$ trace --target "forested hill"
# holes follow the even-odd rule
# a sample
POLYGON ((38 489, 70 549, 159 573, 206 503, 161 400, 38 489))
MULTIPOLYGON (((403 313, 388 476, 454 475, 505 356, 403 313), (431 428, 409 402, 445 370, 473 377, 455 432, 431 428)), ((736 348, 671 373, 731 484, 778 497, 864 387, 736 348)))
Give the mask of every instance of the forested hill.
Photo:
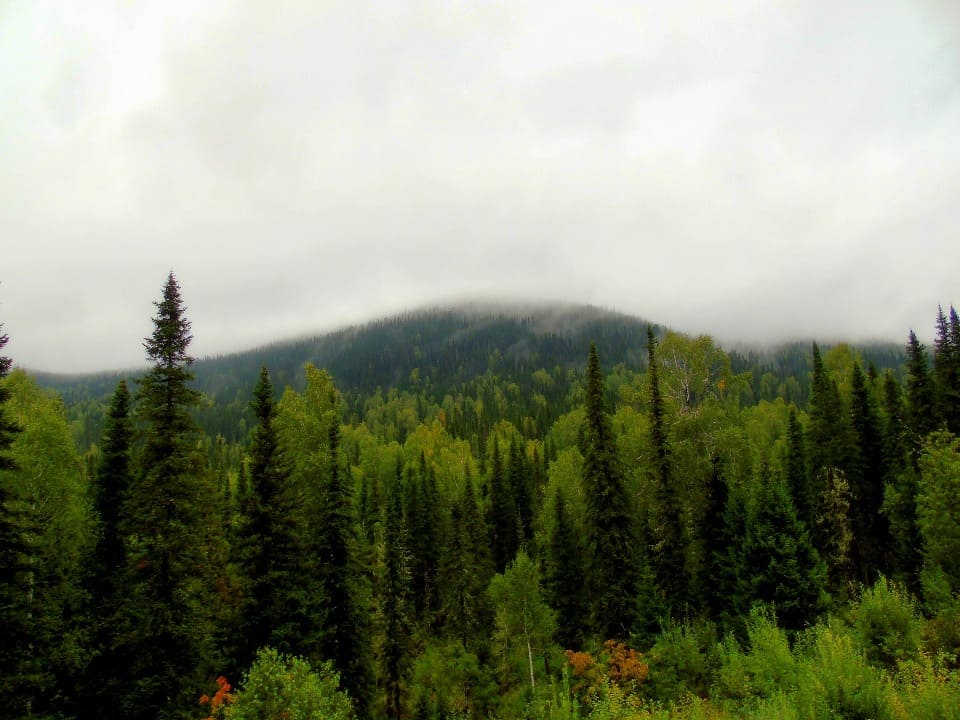
MULTIPOLYGON (((492 401, 499 390, 508 392, 516 418, 531 416, 528 405, 537 399, 544 407, 538 429, 542 431, 560 413, 568 411, 570 391, 582 376, 589 344, 595 341, 607 367, 640 370, 646 363, 646 329, 649 324, 660 337, 667 329, 645 319, 587 305, 526 305, 489 304, 418 310, 308 338, 283 341, 239 353, 199 359, 192 368, 196 378, 194 385, 207 400, 197 412, 200 424, 211 437, 222 435, 229 442, 243 442, 249 425, 250 392, 261 366, 268 366, 278 393, 288 386, 302 390, 306 362, 330 371, 347 402, 347 411, 355 417, 363 417, 365 404, 372 395, 411 392, 429 404, 441 405, 446 397, 470 397, 492 401)), ((781 344, 771 349, 739 349, 730 353, 731 370, 745 378, 744 401, 748 403, 780 397, 803 408, 809 395, 810 341, 781 344)), ((60 392, 82 448, 96 442, 100 435, 102 410, 120 378, 136 379, 138 371, 84 375, 34 374, 40 384, 60 392)), ((904 347, 890 343, 855 348, 866 365, 902 373, 904 347)))

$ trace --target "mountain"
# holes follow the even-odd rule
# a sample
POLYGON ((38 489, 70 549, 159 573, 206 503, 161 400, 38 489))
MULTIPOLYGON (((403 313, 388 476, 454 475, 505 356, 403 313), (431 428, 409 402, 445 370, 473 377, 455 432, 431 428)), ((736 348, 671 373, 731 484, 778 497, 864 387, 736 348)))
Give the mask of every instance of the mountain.
MULTIPOLYGON (((239 353, 199 359, 193 366, 197 387, 207 400, 197 414, 202 427, 212 436, 222 434, 230 443, 245 440, 250 393, 262 365, 268 366, 279 394, 287 385, 299 390, 303 384, 303 367, 308 362, 328 370, 347 401, 347 412, 360 417, 367 398, 378 393, 413 391, 425 402, 441 405, 446 397, 469 396, 483 398, 493 380, 507 382, 516 405, 526 405, 535 394, 544 395, 554 415, 568 405, 564 400, 584 367, 590 342, 596 342, 604 367, 622 365, 631 370, 643 369, 646 357, 645 336, 648 320, 590 306, 486 304, 417 310, 318 336, 276 343, 239 353), (545 370, 551 378, 548 388, 533 376, 537 370, 545 370)), ((121 376, 133 381, 138 373, 115 372, 81 376, 37 374, 39 383, 60 393, 83 448, 98 439, 102 409, 121 376)), ((768 351, 740 350, 730 354, 735 372, 750 372, 754 399, 777 394, 777 388, 790 376, 796 378, 792 399, 802 405, 808 393, 809 343, 791 343, 768 351)), ((903 349, 890 344, 859 349, 865 360, 882 369, 902 366, 903 349)), ((653 324, 655 333, 662 335, 666 328, 653 324)))

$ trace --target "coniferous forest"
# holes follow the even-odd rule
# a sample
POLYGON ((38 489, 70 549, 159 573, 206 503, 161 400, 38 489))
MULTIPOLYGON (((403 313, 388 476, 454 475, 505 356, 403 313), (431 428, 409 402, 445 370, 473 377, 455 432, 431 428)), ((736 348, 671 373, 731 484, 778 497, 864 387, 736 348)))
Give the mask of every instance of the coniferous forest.
POLYGON ((142 372, 70 378, 28 374, 0 356, 0 717, 101 719, 530 718, 557 720, 625 718, 960 718, 960 322, 954 309, 931 308, 932 348, 907 331, 903 347, 795 344, 764 351, 726 351, 708 336, 690 337, 646 322, 593 309, 425 311, 286 345, 195 362, 186 300, 172 272, 159 294, 142 372))

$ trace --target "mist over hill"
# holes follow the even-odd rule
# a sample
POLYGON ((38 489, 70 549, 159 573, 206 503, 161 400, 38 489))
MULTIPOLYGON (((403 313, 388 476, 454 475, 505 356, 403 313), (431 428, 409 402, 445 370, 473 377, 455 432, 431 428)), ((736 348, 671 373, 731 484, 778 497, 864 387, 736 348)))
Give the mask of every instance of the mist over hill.
MULTIPOLYGON (((262 365, 269 368, 278 393, 288 386, 302 390, 306 363, 327 369, 352 408, 359 409, 365 398, 377 392, 415 391, 437 405, 447 396, 465 393, 485 375, 510 381, 520 397, 544 390, 534 387, 533 373, 543 369, 556 378, 553 393, 558 401, 576 382, 585 364, 590 343, 595 342, 605 367, 642 370, 646 362, 646 330, 649 324, 659 337, 669 330, 646 319, 588 305, 484 302, 418 309, 315 336, 279 341, 241 352, 199 359, 192 365, 196 387, 207 400, 197 415, 206 432, 242 441, 251 388, 262 365)), ((730 355, 732 367, 738 373, 749 372, 753 399, 770 399, 784 392, 781 384, 789 377, 797 378, 787 399, 803 406, 809 391, 807 380, 811 342, 799 341, 765 348, 739 345, 730 355)), ((80 442, 95 442, 99 428, 98 407, 104 404, 120 378, 135 380, 143 371, 131 370, 82 375, 36 373, 39 383, 60 393, 73 421, 85 427, 77 434, 80 442)), ((867 364, 898 370, 903 362, 903 349, 895 344, 874 344, 857 349, 867 364)))

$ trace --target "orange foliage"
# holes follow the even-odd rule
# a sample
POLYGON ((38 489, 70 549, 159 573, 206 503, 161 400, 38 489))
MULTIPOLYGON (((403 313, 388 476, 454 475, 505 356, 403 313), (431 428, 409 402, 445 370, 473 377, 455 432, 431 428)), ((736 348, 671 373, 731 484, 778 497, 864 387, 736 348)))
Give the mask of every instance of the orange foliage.
POLYGON ((224 705, 232 701, 234 697, 230 692, 232 687, 224 676, 220 676, 216 680, 218 688, 213 697, 203 694, 198 701, 200 705, 209 705, 210 709, 209 716, 203 720, 217 720, 217 718, 222 717, 222 710, 224 705))
POLYGON ((589 653, 566 650, 565 653, 572 670, 572 676, 576 681, 572 689, 576 692, 597 692, 607 683, 634 690, 647 679, 649 672, 649 665, 643 661, 643 655, 616 640, 607 640, 604 645, 604 649, 599 662, 589 653))

